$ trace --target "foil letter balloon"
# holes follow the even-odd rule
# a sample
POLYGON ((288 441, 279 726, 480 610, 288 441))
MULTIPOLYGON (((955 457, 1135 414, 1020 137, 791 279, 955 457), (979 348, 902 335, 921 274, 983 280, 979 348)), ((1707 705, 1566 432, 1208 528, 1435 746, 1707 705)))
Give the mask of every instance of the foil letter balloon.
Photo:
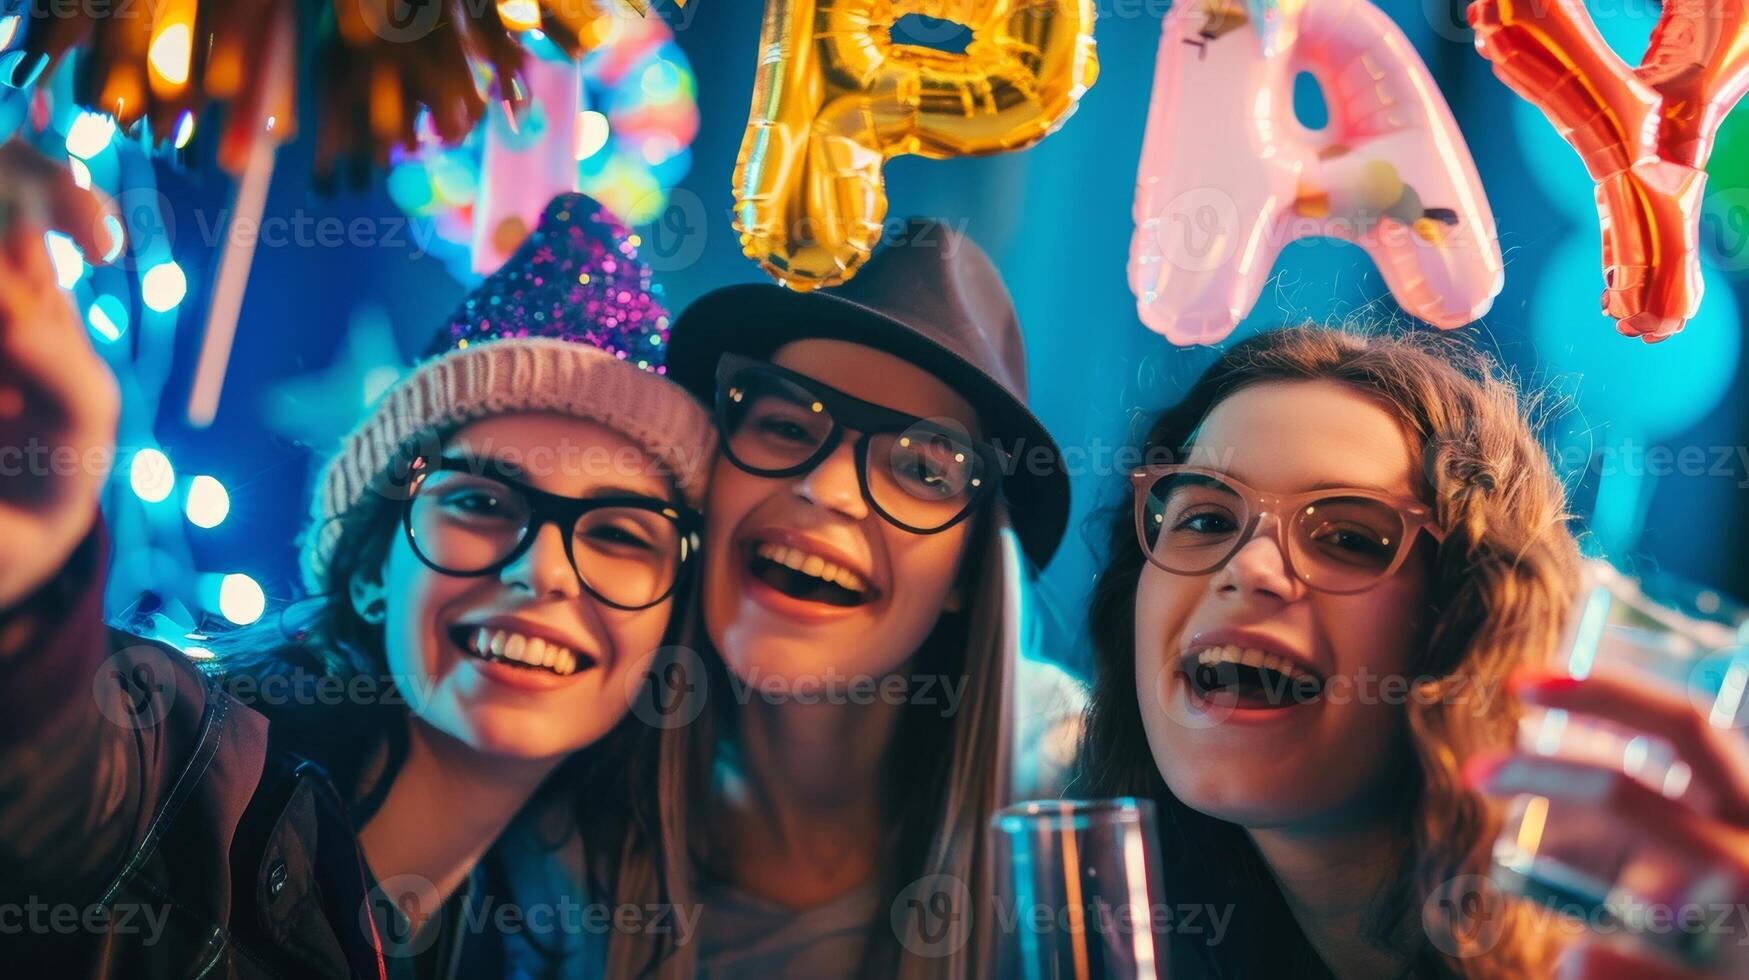
POLYGON ((1438 88, 1406 37, 1384 13, 1365 0, 1257 0, 1248 6, 1232 0, 1193 0, 1175 5, 1165 19, 1138 177, 1129 276, 1142 322, 1178 345, 1221 341, 1252 310, 1281 248, 1295 239, 1323 235, 1355 242, 1373 259, 1398 303, 1411 314, 1440 328, 1455 328, 1483 316, 1503 286, 1503 263, 1493 218, 1470 153, 1438 88), (1302 71, 1317 79, 1328 107, 1329 124, 1316 132, 1299 123, 1293 108, 1293 83, 1302 71))
POLYGON ((1703 290, 1697 247, 1705 168, 1719 123, 1749 87, 1749 0, 1667 0, 1641 66, 1632 70, 1606 45, 1580 0, 1478 0, 1468 8, 1478 50, 1493 63, 1495 74, 1519 95, 1539 107, 1580 156, 1595 183, 1603 235, 1604 312, 1617 321, 1618 332, 1654 343, 1675 334, 1698 309, 1703 290))
POLYGON ((882 171, 887 160, 902 153, 942 159, 1023 149, 1046 137, 1065 121, 1096 77, 1093 0, 769 0, 764 19, 752 109, 734 173, 736 224, 744 252, 783 284, 801 291, 849 280, 880 239, 887 209, 882 171), (972 37, 961 54, 891 41, 891 27, 901 16, 922 14, 963 25, 972 37))

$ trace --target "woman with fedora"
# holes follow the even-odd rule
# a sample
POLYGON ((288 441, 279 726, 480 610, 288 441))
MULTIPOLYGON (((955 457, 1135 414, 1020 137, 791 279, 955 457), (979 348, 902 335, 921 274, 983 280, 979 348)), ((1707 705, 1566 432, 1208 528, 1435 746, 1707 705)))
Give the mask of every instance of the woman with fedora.
POLYGON ((978 246, 938 222, 913 220, 905 233, 841 288, 800 294, 769 284, 734 285, 705 295, 676 320, 668 360, 670 376, 716 408, 721 448, 708 499, 698 652, 669 666, 695 702, 663 737, 660 798, 675 901, 703 906, 697 938, 669 960, 665 976, 986 976, 990 936, 969 926, 987 904, 985 828, 993 812, 1018 796, 1056 795, 1057 774, 1050 764, 1017 764, 1013 746, 1059 745, 1066 762, 1079 729, 1082 689, 1059 669, 1018 657, 1018 607, 1023 568, 1047 563, 1066 528, 1070 493, 1056 444, 1026 406, 1026 363, 1015 309, 991 261, 978 246))

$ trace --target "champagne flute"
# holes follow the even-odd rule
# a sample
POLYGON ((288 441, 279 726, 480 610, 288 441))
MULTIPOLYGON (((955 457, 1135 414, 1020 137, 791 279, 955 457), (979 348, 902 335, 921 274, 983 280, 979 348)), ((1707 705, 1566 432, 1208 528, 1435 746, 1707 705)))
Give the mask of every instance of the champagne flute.
POLYGON ((1165 934, 1170 927, 1155 920, 1169 912, 1163 902, 1154 805, 1146 799, 1120 798, 1089 801, 1052 800, 1024 802, 997 812, 991 822, 996 872, 998 976, 1019 980, 1164 980, 1166 967, 1165 934))

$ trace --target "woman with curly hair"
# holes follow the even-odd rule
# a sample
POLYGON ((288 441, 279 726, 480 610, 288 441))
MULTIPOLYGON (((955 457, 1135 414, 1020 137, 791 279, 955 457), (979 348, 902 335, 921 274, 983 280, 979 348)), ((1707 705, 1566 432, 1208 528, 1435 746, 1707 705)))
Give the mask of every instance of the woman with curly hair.
POLYGON ((1172 977, 1282 977, 1533 976, 1552 967, 1554 937, 1531 928, 1520 905, 1481 929, 1439 918, 1470 908, 1447 894, 1453 882, 1487 873, 1499 815, 1465 783, 1463 764, 1474 752, 1511 745, 1517 710, 1502 685, 1514 667, 1542 662, 1555 648, 1577 583, 1578 547, 1566 524, 1563 489, 1514 389, 1484 358, 1443 337, 1351 332, 1308 325, 1261 334, 1229 349, 1145 434, 1143 465, 1109 524, 1110 561, 1096 586, 1089 613, 1099 669, 1077 790, 1149 798, 1160 808, 1166 897, 1177 906, 1200 903, 1231 920, 1223 932, 1172 937, 1172 977))

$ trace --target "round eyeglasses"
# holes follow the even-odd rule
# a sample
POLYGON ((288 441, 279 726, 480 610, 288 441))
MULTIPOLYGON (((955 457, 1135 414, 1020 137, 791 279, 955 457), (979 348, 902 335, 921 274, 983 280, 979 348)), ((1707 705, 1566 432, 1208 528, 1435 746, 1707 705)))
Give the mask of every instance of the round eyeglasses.
POLYGON ((1275 537, 1289 572, 1312 589, 1341 594, 1362 592, 1399 570, 1420 530, 1441 543, 1446 536, 1429 507, 1419 501, 1364 488, 1329 487, 1296 494, 1272 494, 1258 491, 1219 471, 1180 464, 1161 464, 1133 471, 1135 525, 1142 549, 1151 564, 1178 575, 1204 575, 1220 569, 1257 534, 1265 515, 1275 516, 1275 537))
POLYGON ((621 494, 578 499, 551 494, 520 482, 487 460, 421 457, 411 461, 409 490, 403 509, 403 528, 414 554, 428 567, 451 576, 474 577, 498 573, 526 553, 543 527, 551 523, 561 530, 567 557, 584 590, 611 607, 636 611, 657 605, 673 593, 686 566, 698 550, 702 519, 696 511, 655 497, 621 494))

